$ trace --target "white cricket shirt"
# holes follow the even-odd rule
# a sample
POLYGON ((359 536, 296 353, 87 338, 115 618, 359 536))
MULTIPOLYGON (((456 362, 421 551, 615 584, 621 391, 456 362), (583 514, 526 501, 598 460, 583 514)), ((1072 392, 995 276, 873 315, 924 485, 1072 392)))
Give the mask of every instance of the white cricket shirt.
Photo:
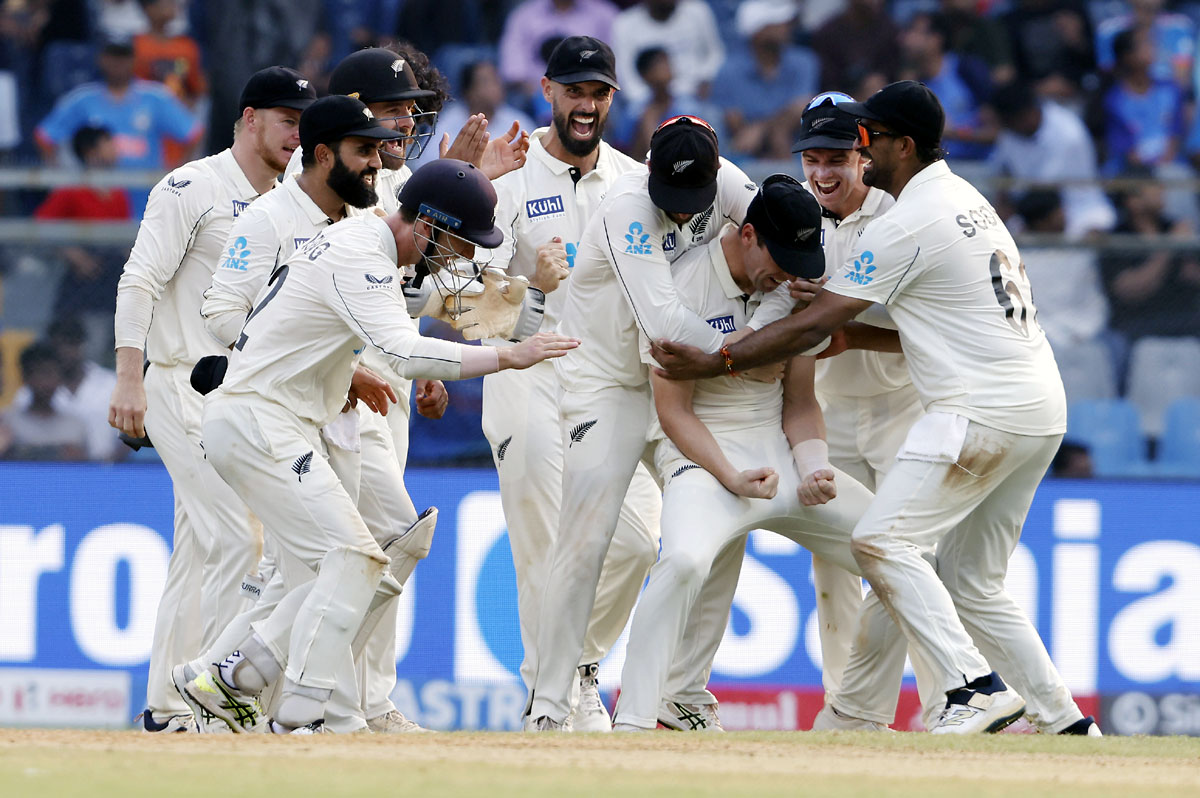
POLYGON ((1016 244, 992 207, 972 185, 952 173, 946 163, 938 160, 911 178, 889 211, 867 225, 852 255, 843 263, 825 289, 843 295, 885 304, 898 328, 915 387, 927 412, 949 412, 1006 432, 1027 435, 1063 434, 1066 426, 1066 399, 1053 353, 1036 319, 1028 281, 1016 244))
MULTIPOLYGON (((706 245, 686 252, 671 265, 671 274, 680 301, 715 330, 724 334, 745 328, 764 297, 761 291, 746 295, 733 280, 719 236, 706 245)), ((693 412, 714 432, 730 432, 765 426, 782 430, 782 383, 778 381, 770 384, 746 379, 722 376, 696 381, 692 401, 693 412)), ((651 437, 659 435, 656 429, 651 437)))
MULTIPOLYGON (((817 361, 815 375, 816 389, 822 397, 844 396, 851 397, 867 397, 881 395, 911 384, 908 367, 903 355, 862 350, 850 350, 835 357, 817 361)), ((823 214, 821 218, 821 233, 826 265, 826 275, 832 278, 853 250, 868 223, 892 207, 894 200, 887 192, 871 187, 861 207, 840 221, 823 214)), ((878 314, 867 311, 859 316, 859 320, 867 323, 880 324, 887 312, 880 310, 878 314)), ((890 321, 887 326, 894 328, 890 321)))
POLYGON ((194 365, 203 356, 223 353, 224 347, 206 329, 200 313, 204 292, 208 289, 234 220, 245 212, 258 195, 236 162, 230 149, 187 164, 166 175, 151 191, 143 221, 118 286, 115 325, 115 346, 143 348, 150 362, 163 367, 194 365))
MULTIPOLYGON (((492 182, 498 196, 496 224, 504 232, 504 242, 493 251, 480 250, 477 254, 478 260, 485 261, 490 257, 490 265, 505 270, 510 274, 532 279, 536 272, 537 248, 557 236, 561 238, 567 251, 568 267, 573 268, 582 234, 613 182, 624 173, 645 167, 601 141, 595 168, 575 179, 578 170, 549 154, 541 141, 550 129, 540 128, 531 134, 526 164, 520 169, 508 173, 492 182)), ((546 296, 543 330, 557 330, 566 302, 568 281, 564 281, 546 296)), ((488 342, 497 345, 512 345, 508 342, 498 339, 488 342)))
POLYGON ((276 268, 319 231, 334 223, 301 188, 295 177, 289 177, 277 188, 254 203, 234 221, 210 286, 205 293, 201 313, 208 331, 226 347, 234 344, 260 292, 276 268))
MULTIPOLYGON (((650 340, 665 339, 686 343, 713 353, 721 346, 725 334, 714 329, 680 303, 668 264, 690 249, 714 240, 726 222, 741 223, 758 187, 736 166, 721 158, 715 204, 680 227, 652 203, 647 189, 648 171, 644 166, 621 175, 613 184, 583 233, 567 289, 567 297, 559 322, 559 333, 581 339, 581 347, 555 362, 562 387, 580 393, 615 384, 636 387, 648 382, 648 372, 640 357, 639 334, 650 340)), ((788 314, 794 304, 783 285, 765 299, 749 324, 757 329, 788 314)))
POLYGON ((355 352, 365 344, 381 353, 397 371, 407 370, 430 379, 456 379, 461 375, 461 344, 421 336, 412 325, 398 287, 401 280, 394 237, 384 220, 372 214, 343 220, 316 234, 281 266, 247 322, 231 356, 228 371, 217 395, 256 395, 279 404, 316 425, 322 427, 342 411, 355 363, 355 352))

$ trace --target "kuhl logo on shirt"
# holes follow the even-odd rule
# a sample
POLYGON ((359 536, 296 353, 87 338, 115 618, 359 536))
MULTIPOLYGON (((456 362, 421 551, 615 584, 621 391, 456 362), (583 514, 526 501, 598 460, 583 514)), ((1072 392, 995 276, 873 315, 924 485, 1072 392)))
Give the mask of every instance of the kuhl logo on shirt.
POLYGON ((527 219, 532 220, 545 217, 553 218, 565 215, 565 208, 561 195, 545 197, 526 201, 527 219))
POLYGON ((627 254, 648 255, 652 253, 652 246, 648 243, 649 239, 649 234, 644 233, 644 228, 642 224, 638 222, 632 222, 625 237, 627 244, 625 251, 627 254))
POLYGON ((860 285, 866 285, 872 282, 874 278, 873 272, 877 269, 873 265, 874 257, 873 252, 868 250, 862 252, 853 262, 846 275, 848 280, 860 285))
POLYGON ((249 207, 250 203, 249 201, 244 201, 232 200, 233 217, 237 218, 243 210, 249 207))
POLYGON ((706 319, 707 323, 717 331, 724 334, 733 333, 736 329, 735 323, 732 315, 725 315, 706 319))
POLYGON ((250 255, 250 251, 247 240, 244 236, 239 236, 227 250, 227 255, 220 264, 219 268, 243 271, 247 271, 248 259, 250 255))

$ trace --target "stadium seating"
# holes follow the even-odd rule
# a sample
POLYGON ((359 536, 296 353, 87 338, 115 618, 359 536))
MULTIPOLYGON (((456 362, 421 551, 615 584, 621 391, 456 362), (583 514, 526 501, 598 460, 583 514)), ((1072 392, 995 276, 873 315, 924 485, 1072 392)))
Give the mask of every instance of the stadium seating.
POLYGON ((1200 478, 1200 398, 1185 398, 1174 401, 1166 410, 1164 431, 1160 440, 1156 459, 1153 465, 1155 474, 1164 477, 1200 478))
POLYGON ((1146 442, 1141 433, 1137 408, 1129 401, 1122 399, 1079 400, 1070 404, 1068 414, 1068 435, 1071 439, 1087 445, 1090 451, 1095 476, 1102 477, 1150 476, 1153 470, 1146 458, 1146 442))
POLYGON ((1055 354, 1069 402, 1084 400, 1114 398, 1116 394, 1116 378, 1111 349, 1101 340, 1093 340, 1055 349, 1055 354))
POLYGON ((1136 342, 1131 350, 1127 395, 1141 413, 1142 431, 1150 437, 1158 437, 1163 433, 1166 408, 1177 399, 1187 397, 1200 397, 1200 339, 1192 337, 1167 338, 1163 337, 1147 337, 1136 342))

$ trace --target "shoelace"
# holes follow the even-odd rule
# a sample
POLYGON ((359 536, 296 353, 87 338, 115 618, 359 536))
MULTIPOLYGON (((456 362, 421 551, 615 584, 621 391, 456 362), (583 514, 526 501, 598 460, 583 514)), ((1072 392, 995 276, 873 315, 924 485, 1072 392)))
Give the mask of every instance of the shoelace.
POLYGON ((580 707, 582 711, 589 714, 597 712, 606 712, 605 708, 599 694, 598 686, 594 678, 584 677, 581 681, 581 692, 580 707))

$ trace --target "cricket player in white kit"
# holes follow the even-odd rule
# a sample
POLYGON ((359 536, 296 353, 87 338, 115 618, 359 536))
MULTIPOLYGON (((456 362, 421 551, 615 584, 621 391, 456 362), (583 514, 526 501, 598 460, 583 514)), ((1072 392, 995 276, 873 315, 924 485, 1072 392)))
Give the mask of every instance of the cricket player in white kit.
MULTIPOLYGON (((879 301, 896 324, 925 413, 912 429, 853 537, 854 554, 873 590, 869 601, 882 601, 924 663, 932 668, 947 702, 932 730, 935 734, 998 731, 1026 713, 1026 695, 1032 721, 1047 732, 1100 733, 1093 722, 1078 711, 1030 621, 1004 590, 1004 575, 1035 491, 1060 442, 1066 423, 1065 397, 1052 352, 1038 324, 1017 247, 993 209, 973 187, 950 172, 939 151, 945 115, 935 95, 920 83, 905 80, 885 87, 863 103, 841 105, 861 120, 860 141, 869 162, 863 180, 895 196, 896 206, 868 226, 851 256, 806 310, 728 348, 725 359, 669 342, 659 342, 653 354, 672 376, 691 378, 757 365, 808 347, 879 301), (1013 683, 1008 687, 988 660, 1013 683), (963 623, 969 624, 982 654, 963 623)), ((843 714, 887 723, 891 720, 851 708, 843 701, 867 675, 856 646, 833 704, 843 714)))
POLYGON ((270 191, 298 142, 299 112, 317 98, 306 80, 293 70, 274 66, 254 74, 243 89, 236 141, 230 149, 175 169, 153 188, 138 236, 118 286, 115 332, 118 380, 110 406, 109 423, 134 438, 149 434, 172 479, 175 498, 174 545, 154 632, 143 724, 147 731, 177 730, 190 713, 170 683, 171 665, 197 655, 250 602, 240 589, 245 576, 256 574, 260 546, 258 529, 245 505, 212 469, 200 444, 202 397, 190 387, 190 374, 198 359, 221 352, 223 347, 205 331, 199 310, 233 220, 259 195, 270 191), (143 378, 143 359, 150 361, 143 378))
MULTIPOLYGON (((645 167, 603 142, 602 135, 617 86, 614 54, 606 43, 586 35, 565 38, 551 53, 541 87, 553 113, 553 126, 532 132, 526 166, 494 181, 498 196, 497 225, 506 233, 504 243, 492 253, 491 267, 529 278, 532 287, 546 292, 544 330, 557 329, 566 303, 566 286, 557 284, 569 276, 585 227, 613 182, 622 174, 645 167)), ((563 442, 558 422, 559 382, 553 364, 546 362, 520 372, 510 371, 490 375, 484 379, 483 430, 492 445, 518 585, 518 613, 525 656, 519 672, 528 689, 532 689, 538 620, 554 541, 558 531, 562 481, 563 442)), ((579 664, 579 697, 570 723, 573 731, 602 731, 612 726, 595 681, 599 665, 624 628, 646 575, 658 554, 659 487, 641 464, 631 481, 600 578, 579 664)), ((492 338, 493 346, 507 343, 492 338)))
MULTIPOLYGON (((652 376, 658 420, 669 439, 660 443, 655 458, 665 485, 661 557, 634 614, 614 730, 652 730, 664 712, 660 705, 689 617, 697 614, 699 596, 714 590, 724 603, 704 602, 704 613, 720 621, 718 634, 725 628, 748 532, 759 527, 777 531, 849 570, 858 571, 850 547, 850 534, 872 497, 862 484, 830 466, 819 406, 813 388, 814 359, 799 356, 790 362, 786 384, 722 376, 694 382, 673 382, 652 376)), ((672 274, 680 300, 716 328, 742 329, 765 293, 794 278, 819 279, 826 268, 820 244, 820 205, 796 180, 784 174, 767 178, 741 226, 726 225, 720 237, 706 247, 690 251, 672 263, 672 274)), ((720 725, 705 722, 703 708, 716 706, 711 694, 698 702, 697 729, 720 731, 720 725)))
MULTIPOLYGON (((632 170, 615 181, 585 229, 576 257, 559 326, 564 333, 588 342, 559 371, 559 409, 564 451, 562 494, 559 524, 537 632, 536 674, 528 713, 531 729, 560 730, 570 711, 570 691, 582 653, 600 574, 635 469, 648 450, 647 437, 652 411, 647 369, 640 357, 639 338, 682 337, 714 352, 726 342, 724 335, 678 303, 668 265, 685 250, 711 242, 727 220, 740 224, 757 188, 738 168, 718 157, 716 135, 703 120, 684 116, 665 121, 652 139, 649 170, 632 170)), ((785 286, 767 297, 748 326, 758 328, 789 313, 793 304, 785 286)))
POLYGON ((313 455, 320 446, 319 428, 342 412, 358 348, 368 344, 396 361, 396 368, 420 371, 428 378, 463 379, 507 368, 522 368, 569 351, 577 342, 543 333, 511 348, 474 347, 421 337, 412 327, 400 292, 397 268, 422 261, 434 272, 459 258, 472 259, 475 245, 496 246, 501 232, 494 227, 495 194, 486 178, 471 164, 444 158, 415 173, 401 193, 401 211, 383 220, 373 215, 347 219, 314 236, 283 265, 246 323, 222 386, 206 400, 204 426, 207 452, 215 467, 259 515, 285 552, 318 572, 316 579, 290 591, 267 620, 253 624, 254 632, 224 658, 183 686, 190 700, 228 723, 235 733, 269 728, 273 733, 319 728, 335 680, 334 667, 357 633, 366 614, 400 591, 387 549, 373 539, 354 504, 325 459, 313 455), (267 724, 254 697, 281 674, 285 678, 275 717, 267 724))

